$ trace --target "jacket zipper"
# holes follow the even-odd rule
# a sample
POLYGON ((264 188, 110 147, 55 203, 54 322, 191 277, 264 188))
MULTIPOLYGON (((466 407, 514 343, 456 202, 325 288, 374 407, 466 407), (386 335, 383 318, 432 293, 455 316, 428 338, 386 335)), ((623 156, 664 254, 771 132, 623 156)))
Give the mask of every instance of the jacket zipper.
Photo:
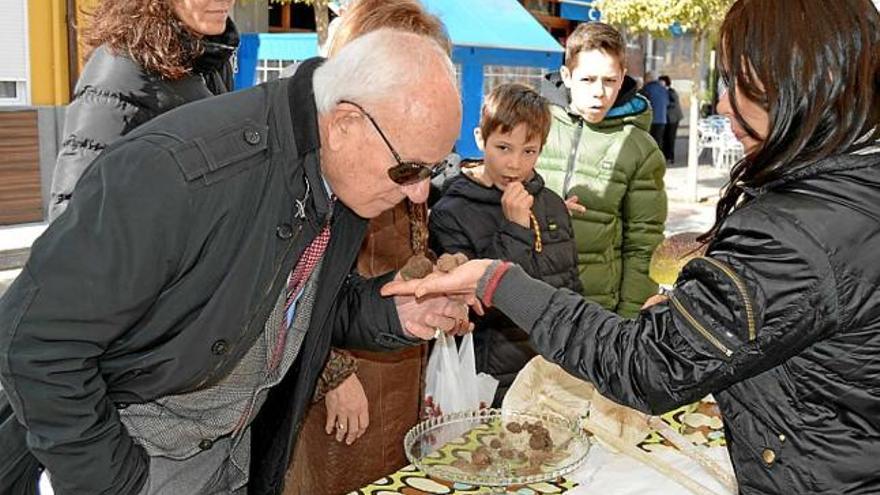
POLYGON ((754 319, 754 312, 752 304, 743 282, 728 265, 713 258, 707 257, 700 258, 708 262, 726 274, 734 283, 742 299, 747 316, 747 322, 749 341, 755 340, 756 336, 756 327, 754 319))
POLYGON ((722 354, 728 358, 732 356, 733 352, 726 346, 711 332, 707 329, 694 318, 688 310, 686 310, 679 300, 674 295, 670 295, 670 300, 673 305, 691 325, 695 329, 707 340, 717 348, 722 354))
POLYGON ((569 154, 566 172, 563 185, 563 199, 569 196, 570 183, 572 179, 574 172, 579 144, 583 129, 583 121, 582 119, 578 121, 578 126, 573 137, 569 154))

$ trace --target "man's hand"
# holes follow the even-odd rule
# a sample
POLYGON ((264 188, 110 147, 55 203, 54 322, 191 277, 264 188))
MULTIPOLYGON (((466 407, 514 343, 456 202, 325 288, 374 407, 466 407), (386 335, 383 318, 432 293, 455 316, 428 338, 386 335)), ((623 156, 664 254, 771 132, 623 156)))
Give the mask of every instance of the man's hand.
POLYGON ((584 213, 587 211, 586 207, 579 203, 579 198, 575 195, 571 195, 565 200, 565 204, 570 214, 577 213, 584 213))
POLYGON ((336 388, 326 393, 325 400, 327 414, 325 430, 328 435, 336 429, 335 440, 341 443, 344 439, 346 444, 350 445, 363 435, 369 424, 368 402, 362 385, 354 372, 336 388))
MULTIPOLYGON (((482 314, 482 308, 473 295, 468 296, 440 294, 417 298, 411 292, 387 293, 385 287, 398 283, 407 284, 399 271, 395 276, 393 281, 383 287, 381 291, 383 296, 395 295, 395 303, 401 325, 404 330, 411 335, 426 340, 434 339, 439 332, 455 335, 462 335, 473 330, 474 326, 469 320, 469 306, 474 306, 478 314, 482 314)), ((422 279, 414 279, 410 282, 416 282, 428 279, 442 273, 436 271, 422 279)))
POLYGON ((468 319, 468 304, 465 298, 456 296, 434 295, 418 299, 411 295, 395 296, 395 302, 401 324, 405 331, 414 336, 428 341, 436 336, 438 331, 453 335, 462 335, 473 330, 474 326, 468 319))
POLYGON ((531 223, 531 218, 530 213, 535 199, 526 191, 522 183, 515 182, 507 185, 502 195, 501 202, 504 216, 511 222, 515 223, 525 228, 529 228, 531 223))

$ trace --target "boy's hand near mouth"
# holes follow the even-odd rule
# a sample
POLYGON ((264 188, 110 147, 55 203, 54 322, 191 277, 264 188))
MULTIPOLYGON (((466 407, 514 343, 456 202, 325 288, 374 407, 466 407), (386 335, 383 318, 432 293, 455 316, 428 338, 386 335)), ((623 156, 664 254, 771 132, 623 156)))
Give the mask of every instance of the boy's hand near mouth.
POLYGON ((525 228, 530 228, 531 224, 531 209, 535 199, 525 189, 522 183, 518 182, 514 182, 507 185, 502 195, 501 202, 504 216, 510 221, 519 225, 525 228))

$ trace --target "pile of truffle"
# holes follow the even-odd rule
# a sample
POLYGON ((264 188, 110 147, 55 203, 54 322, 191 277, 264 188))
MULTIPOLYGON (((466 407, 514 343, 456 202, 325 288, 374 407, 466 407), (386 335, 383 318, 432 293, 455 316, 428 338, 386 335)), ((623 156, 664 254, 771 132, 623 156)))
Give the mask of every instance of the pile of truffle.
POLYGON ((541 464, 551 459, 554 444, 547 428, 539 420, 532 423, 511 421, 505 424, 506 431, 502 431, 488 442, 488 446, 482 445, 476 448, 471 454, 470 463, 461 458, 452 463, 455 468, 474 473, 481 471, 496 463, 501 459, 503 464, 515 463, 521 465, 511 469, 512 474, 520 476, 531 475, 539 473, 541 464), (514 437, 519 437, 524 434, 528 435, 528 449, 519 449, 511 446, 525 444, 525 441, 515 441, 514 437))

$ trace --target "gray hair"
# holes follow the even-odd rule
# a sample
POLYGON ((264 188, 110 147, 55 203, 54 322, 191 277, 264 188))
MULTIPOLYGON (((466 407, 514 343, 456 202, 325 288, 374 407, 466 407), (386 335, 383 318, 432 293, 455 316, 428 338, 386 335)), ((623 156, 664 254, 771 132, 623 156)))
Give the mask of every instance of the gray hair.
POLYGON ((380 29, 357 38, 346 45, 314 72, 313 79, 315 101, 318 113, 327 113, 343 100, 350 100, 358 102, 390 100, 423 81, 425 77, 435 77, 436 72, 429 67, 440 60, 451 84, 455 87, 457 80, 454 67, 447 54, 433 39, 421 35, 393 29, 380 29))

